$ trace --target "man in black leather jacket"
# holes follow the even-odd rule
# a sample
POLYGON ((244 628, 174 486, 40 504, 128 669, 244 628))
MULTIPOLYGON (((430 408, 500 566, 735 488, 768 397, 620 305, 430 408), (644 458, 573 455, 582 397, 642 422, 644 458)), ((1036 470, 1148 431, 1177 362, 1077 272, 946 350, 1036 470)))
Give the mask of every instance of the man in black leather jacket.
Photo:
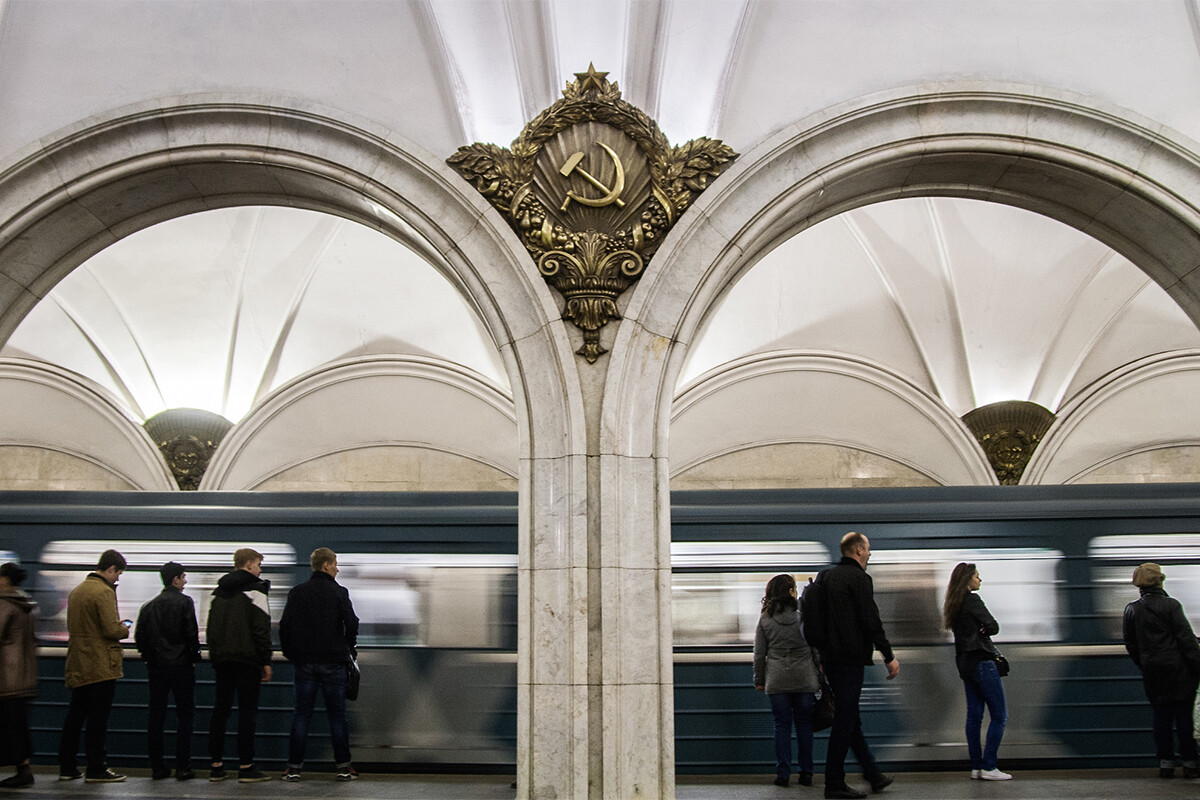
POLYGON ((899 666, 885 633, 873 595, 873 583, 866 571, 871 545, 865 535, 851 531, 843 537, 840 548, 842 556, 839 564, 822 572, 819 579, 825 583, 827 598, 826 643, 820 650, 824 670, 832 687, 835 700, 835 713, 828 746, 825 776, 825 798, 864 798, 866 793, 850 788, 845 781, 845 759, 848 751, 852 749, 873 792, 881 792, 892 783, 893 778, 880 771, 863 735, 859 710, 865 666, 872 665, 872 650, 879 649, 887 667, 889 680, 898 674, 899 666))
POLYGON ((185 567, 175 562, 168 562, 159 569, 164 586, 160 594, 142 606, 139 612, 135 633, 136 646, 147 666, 149 693, 148 753, 154 779, 168 778, 171 773, 164 760, 164 725, 169 694, 173 694, 178 722, 176 738, 175 775, 178 780, 186 780, 195 776, 189 765, 194 718, 195 663, 200 660, 198 628, 193 599, 182 591, 187 582, 185 567))

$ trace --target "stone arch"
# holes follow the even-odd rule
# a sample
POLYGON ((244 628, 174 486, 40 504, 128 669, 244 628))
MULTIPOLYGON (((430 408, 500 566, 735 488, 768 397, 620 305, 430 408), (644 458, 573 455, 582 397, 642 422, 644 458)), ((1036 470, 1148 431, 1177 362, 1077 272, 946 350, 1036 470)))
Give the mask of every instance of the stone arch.
POLYGON ((202 489, 253 490, 298 466, 335 453, 391 446, 438 451, 477 463, 512 478, 517 474, 517 448, 511 396, 473 371, 436 358, 417 356, 347 358, 318 368, 287 382, 229 431, 213 459, 201 485, 202 489), (450 430, 429 432, 429 422, 419 411, 433 406, 457 421, 450 430))
POLYGON ((529 264, 520 242, 471 186, 434 157, 377 124, 301 101, 236 94, 217 94, 146 103, 86 120, 25 149, 0 165, 0 343, 8 337, 26 313, 64 276, 92 255, 126 235, 159 222, 197 211, 241 205, 287 205, 339 215, 375 228, 413 248, 463 292, 501 352, 513 391, 519 446, 519 513, 518 785, 521 796, 567 796, 589 781, 588 736, 572 736, 589 707, 587 664, 589 639, 586 590, 582 598, 572 569, 587 565, 586 484, 579 479, 586 459, 587 436, 576 362, 552 294, 529 264))
POLYGON ((997 479, 969 429, 937 397, 883 365, 864 358, 815 351, 779 350, 749 355, 720 366, 701 376, 675 397, 672 407, 672 425, 685 436, 676 439, 671 464, 672 475, 737 451, 783 443, 817 443, 863 451, 905 467, 938 485, 994 485, 997 479), (789 409, 787 414, 762 416, 738 413, 764 397, 770 406, 789 409), (830 405, 822 398, 836 398, 830 405))
POLYGON ((745 153, 696 203, 669 235, 630 298, 614 347, 605 395, 604 430, 634 440, 654 458, 666 458, 670 409, 684 353, 727 288, 779 243, 821 220, 863 205, 898 197, 951 196, 1005 203, 1049 216, 1092 236, 1126 256, 1160 284, 1195 322, 1200 318, 1200 146, 1122 109, 1098 108, 1093 100, 1064 92, 1007 85, 964 83, 929 92, 898 90, 833 107, 783 129, 745 153))

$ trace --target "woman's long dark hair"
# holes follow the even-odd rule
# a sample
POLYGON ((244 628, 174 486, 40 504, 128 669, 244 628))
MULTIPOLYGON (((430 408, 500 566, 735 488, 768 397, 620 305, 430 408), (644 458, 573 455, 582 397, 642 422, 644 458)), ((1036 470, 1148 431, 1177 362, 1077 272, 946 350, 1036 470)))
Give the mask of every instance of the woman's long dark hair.
POLYGON ((943 625, 945 629, 951 630, 961 610, 971 582, 977 571, 975 564, 963 562, 958 564, 953 571, 946 591, 943 609, 943 625))
POLYGON ((762 602, 762 613, 768 616, 772 616, 782 610, 796 610, 798 606, 797 598, 791 596, 791 590, 796 588, 795 578, 788 574, 781 574, 774 577, 768 582, 762 602))

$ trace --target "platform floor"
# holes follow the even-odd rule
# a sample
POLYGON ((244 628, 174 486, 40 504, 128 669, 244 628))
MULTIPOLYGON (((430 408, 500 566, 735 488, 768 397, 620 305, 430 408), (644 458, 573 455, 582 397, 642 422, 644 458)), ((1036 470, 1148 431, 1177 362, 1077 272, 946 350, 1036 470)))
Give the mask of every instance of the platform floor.
MULTIPOLYGON (((273 781, 255 784, 239 784, 234 780, 212 783, 203 778, 186 782, 151 780, 145 770, 128 770, 128 781, 115 784, 87 784, 81 781, 60 782, 52 768, 35 768, 36 785, 22 790, 0 790, 0 797, 35 799, 111 798, 115 800, 164 800, 175 799, 220 800, 250 798, 295 798, 299 800, 346 798, 350 800, 507 800, 516 796, 511 776, 462 776, 366 774, 352 783, 336 783, 331 773, 310 773, 299 783, 279 782, 277 773, 272 773, 273 781)), ((946 800, 982 798, 1002 800, 1111 800, 1153 797, 1157 800, 1200 797, 1200 781, 1159 779, 1152 769, 1126 770, 1034 771, 1014 773, 1014 780, 1006 782, 969 781, 965 773, 897 773, 895 783, 880 795, 881 800, 908 798, 915 800, 946 800)), ((786 789, 772 785, 770 776, 755 778, 740 776, 706 777, 680 776, 677 788, 678 800, 736 800, 823 797, 821 775, 811 789, 793 785, 786 789)))

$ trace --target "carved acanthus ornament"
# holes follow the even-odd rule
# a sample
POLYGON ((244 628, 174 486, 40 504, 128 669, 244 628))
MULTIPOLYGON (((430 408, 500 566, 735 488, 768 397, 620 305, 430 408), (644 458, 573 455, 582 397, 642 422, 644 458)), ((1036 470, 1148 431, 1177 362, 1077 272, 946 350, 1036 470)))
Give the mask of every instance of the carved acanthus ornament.
POLYGON ((600 344, 600 330, 609 320, 621 319, 616 300, 640 276, 667 232, 692 202, 737 154, 723 142, 702 137, 673 148, 648 115, 621 99, 619 87, 591 66, 564 89, 563 97, 531 121, 508 149, 480 142, 460 148, 447 161, 500 211, 519 235, 542 275, 566 300, 563 315, 583 331, 584 343, 577 353, 592 363, 606 351, 600 344))

